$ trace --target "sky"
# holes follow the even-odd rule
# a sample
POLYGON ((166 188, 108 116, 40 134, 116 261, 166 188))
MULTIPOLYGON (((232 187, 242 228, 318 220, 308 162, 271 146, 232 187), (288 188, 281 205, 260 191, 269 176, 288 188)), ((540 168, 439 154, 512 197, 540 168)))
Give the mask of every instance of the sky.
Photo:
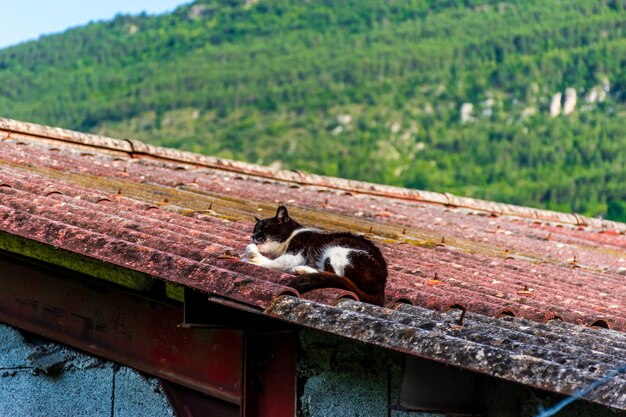
POLYGON ((190 0, 58 0, 0 0, 0 49, 26 41, 36 39, 41 35, 62 32, 70 27, 81 26, 91 21, 108 20, 119 14, 138 14, 144 11, 149 14, 158 14, 173 10, 178 6, 190 2, 190 0))

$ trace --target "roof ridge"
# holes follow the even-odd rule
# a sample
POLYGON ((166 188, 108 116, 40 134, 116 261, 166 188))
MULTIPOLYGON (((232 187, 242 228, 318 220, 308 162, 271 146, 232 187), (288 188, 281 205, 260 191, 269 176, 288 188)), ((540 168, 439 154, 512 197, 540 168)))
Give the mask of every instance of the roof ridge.
POLYGON ((44 139, 48 139, 80 145, 127 153, 133 157, 141 156, 222 170, 280 181, 312 186, 318 186, 404 200, 422 202, 481 211, 499 215, 505 215, 579 226, 588 226, 599 229, 615 230, 626 234, 626 223, 589 217, 574 213, 567 213, 453 195, 453 194, 406 188, 313 174, 297 170, 281 170, 255 164, 151 145, 132 139, 118 139, 60 128, 25 122, 0 117, 0 129, 6 132, 9 138, 13 133, 44 139))

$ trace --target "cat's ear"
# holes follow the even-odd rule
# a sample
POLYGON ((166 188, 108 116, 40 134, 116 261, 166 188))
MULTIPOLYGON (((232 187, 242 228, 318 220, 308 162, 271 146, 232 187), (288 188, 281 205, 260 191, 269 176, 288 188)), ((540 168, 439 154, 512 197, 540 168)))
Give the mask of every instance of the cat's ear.
POLYGON ((258 217, 254 216, 255 221, 257 222, 261 221, 260 220, 258 217))
POLYGON ((287 208, 284 206, 279 206, 276 213, 276 218, 279 222, 280 223, 285 223, 290 221, 290 219, 287 208))

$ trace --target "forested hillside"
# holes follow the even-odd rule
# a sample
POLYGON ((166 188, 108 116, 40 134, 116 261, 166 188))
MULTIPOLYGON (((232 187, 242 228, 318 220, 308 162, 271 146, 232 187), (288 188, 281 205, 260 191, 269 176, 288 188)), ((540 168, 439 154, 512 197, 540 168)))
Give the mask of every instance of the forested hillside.
POLYGON ((204 0, 185 5, 171 14, 156 16, 120 16, 0 51, 0 116, 123 137, 237 159, 336 176, 373 181, 586 214, 626 221, 626 70, 626 13, 624 0, 516 0, 512 1, 466 0, 204 0))

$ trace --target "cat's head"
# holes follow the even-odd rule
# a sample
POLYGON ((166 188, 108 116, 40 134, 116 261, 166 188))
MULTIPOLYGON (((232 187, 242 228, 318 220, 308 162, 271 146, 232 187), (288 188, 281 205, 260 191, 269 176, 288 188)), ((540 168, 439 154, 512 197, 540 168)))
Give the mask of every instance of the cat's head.
POLYGON ((261 253, 268 256, 280 256, 286 249, 285 244, 294 231, 303 227, 290 217, 286 207, 280 205, 274 217, 261 220, 255 217, 256 221, 252 236, 253 242, 258 246, 261 253))

